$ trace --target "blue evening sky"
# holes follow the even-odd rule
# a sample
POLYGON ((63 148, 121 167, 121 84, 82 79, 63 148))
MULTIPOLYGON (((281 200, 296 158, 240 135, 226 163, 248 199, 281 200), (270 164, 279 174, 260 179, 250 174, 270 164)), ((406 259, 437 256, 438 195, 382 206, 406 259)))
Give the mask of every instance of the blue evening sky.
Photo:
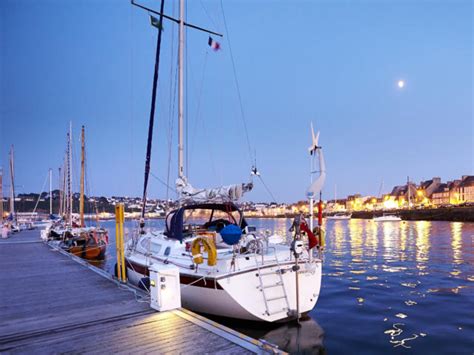
MULTIPOLYGON (((325 152, 327 175, 324 197, 332 198, 336 183, 339 197, 354 193, 377 194, 383 179, 386 193, 393 185, 405 183, 408 174, 413 181, 439 176, 445 181, 473 173, 473 6, 471 0, 435 1, 224 1, 223 6, 229 35, 220 41, 223 50, 214 53, 207 45, 208 35, 191 29, 187 33, 187 60, 188 176, 193 184, 200 187, 248 181, 251 164, 233 72, 232 52, 253 155, 264 180, 279 202, 302 200, 308 184, 310 121, 321 131, 320 142, 325 152), (404 89, 397 88, 397 80, 406 80, 404 89)), ((0 5, 0 80, 0 163, 7 171, 9 146, 14 143, 17 192, 40 191, 49 167, 54 168, 55 179, 64 154, 69 121, 73 121, 76 170, 74 178, 77 187, 79 132, 81 124, 86 125, 88 186, 93 195, 141 195, 157 30, 150 26, 148 14, 125 0, 1 0, 0 5)), ((151 172, 163 181, 167 180, 169 136, 172 131, 170 184, 175 184, 177 153, 176 90, 177 26, 165 20, 151 172)), ((187 17, 188 22, 226 33, 220 1, 188 0, 187 17)), ((261 183, 256 180, 256 189, 246 196, 249 201, 272 200, 261 183)), ((164 185, 151 177, 149 197, 167 197, 164 185)), ((166 0, 165 13, 178 16, 177 0, 166 0)), ((144 0, 144 4, 159 9, 159 1, 144 0)))

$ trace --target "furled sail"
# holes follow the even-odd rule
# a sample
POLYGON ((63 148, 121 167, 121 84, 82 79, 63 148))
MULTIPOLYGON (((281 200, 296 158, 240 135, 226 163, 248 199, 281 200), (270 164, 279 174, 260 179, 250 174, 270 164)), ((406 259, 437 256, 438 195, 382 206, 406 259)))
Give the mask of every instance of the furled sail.
POLYGON ((185 177, 176 179, 176 188, 182 202, 226 202, 230 201, 234 202, 239 200, 243 195, 246 192, 250 191, 253 187, 253 183, 245 183, 218 187, 214 188, 202 189, 195 188, 189 183, 185 177))

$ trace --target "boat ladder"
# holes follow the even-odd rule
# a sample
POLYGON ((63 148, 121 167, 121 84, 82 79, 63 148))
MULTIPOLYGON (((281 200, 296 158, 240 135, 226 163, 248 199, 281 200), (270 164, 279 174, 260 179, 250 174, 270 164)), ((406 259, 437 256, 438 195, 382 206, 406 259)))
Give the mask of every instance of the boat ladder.
MULTIPOLYGON (((265 271, 260 267, 264 265, 264 257, 262 254, 262 261, 260 266, 259 261, 257 257, 257 253, 255 253, 255 258, 257 270, 257 275, 259 279, 259 285, 257 287, 262 293, 266 310, 265 314, 269 316, 283 312, 290 312, 290 307, 289 302, 282 274, 282 269, 277 257, 276 250, 274 250, 274 258, 265 260, 266 261, 272 263, 274 262, 277 266, 277 270, 271 271, 265 271), (287 306, 280 309, 270 311, 270 303, 284 299, 287 306), (267 276, 273 276, 278 274, 278 281, 274 283, 265 284, 264 280, 270 278, 267 276), (273 295, 270 297, 267 292, 272 289, 280 289, 283 293, 277 296, 273 295)), ((273 248, 267 248, 270 249, 275 249, 273 248)))

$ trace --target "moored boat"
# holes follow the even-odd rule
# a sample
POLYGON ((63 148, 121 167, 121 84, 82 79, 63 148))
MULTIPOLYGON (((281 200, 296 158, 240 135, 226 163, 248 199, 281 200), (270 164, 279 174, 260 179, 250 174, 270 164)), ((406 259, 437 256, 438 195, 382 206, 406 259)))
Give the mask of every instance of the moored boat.
MULTIPOLYGON (((180 38, 178 68, 178 176, 176 183, 179 207, 167 214, 164 230, 152 231, 145 228, 145 211, 150 170, 151 152, 162 26, 158 26, 158 40, 148 134, 140 227, 126 243, 124 252, 127 275, 130 282, 144 288, 150 287, 150 270, 165 269, 171 265, 179 270, 182 305, 194 311, 226 317, 257 321, 276 322, 297 318, 313 309, 319 297, 322 273, 322 241, 320 228, 312 228, 312 214, 308 224, 301 215, 294 219, 291 235, 271 236, 248 225, 237 204, 242 195, 253 188, 253 182, 205 189, 194 188, 185 177, 183 121, 184 103, 183 95, 184 27, 184 0, 180 4, 179 34, 180 38), (275 243, 274 240, 290 240, 292 245, 275 243)), ((319 135, 312 130, 312 144, 309 149, 312 163, 315 156, 319 156, 319 169, 311 169, 311 179, 317 170, 320 174, 308 190, 311 212, 314 198, 320 193, 325 177, 325 167, 321 148, 318 144, 319 135)), ((140 5, 138 6, 161 17, 151 22, 161 24, 163 20, 163 8, 159 13, 140 5)), ((251 176, 259 176, 255 166, 251 176)), ((320 197, 319 208, 321 221, 322 205, 320 197)), ((216 42, 209 37, 209 46, 216 42)), ((209 31, 193 26, 205 32, 209 31)))
POLYGON ((160 232, 142 234, 129 242, 125 253, 128 277, 132 283, 146 287, 148 283, 149 268, 154 264, 169 264, 177 266, 180 272, 181 293, 183 306, 199 312, 234 318, 273 322, 295 317, 297 292, 299 299, 299 313, 308 313, 315 305, 320 293, 322 261, 319 257, 311 258, 307 249, 299 256, 298 275, 300 284, 296 293, 295 258, 288 245, 270 243, 262 232, 258 234, 249 228, 242 213, 234 203, 217 203, 190 204, 170 213, 167 218, 166 229, 160 232), (204 222, 186 221, 185 215, 207 210, 209 219, 204 222), (229 244, 227 229, 242 230, 241 236, 237 244, 229 244))
POLYGON ((400 217, 392 214, 383 214, 382 216, 376 217, 373 218, 373 221, 378 222, 397 222, 402 220, 400 217))
POLYGON ((351 219, 352 214, 349 214, 339 213, 334 215, 328 216, 325 218, 328 220, 347 220, 351 219))
MULTIPOLYGON (((66 158, 65 171, 65 188, 67 185, 64 198, 65 205, 64 210, 64 218, 58 221, 52 222, 42 233, 42 238, 50 241, 66 251, 70 253, 88 260, 100 261, 104 259, 108 242, 108 231, 98 226, 86 226, 84 218, 84 200, 85 170, 85 129, 82 125, 81 138, 81 176, 80 183, 79 220, 74 220, 72 211, 73 201, 73 197, 70 180, 72 175, 71 142, 72 130, 71 126, 68 135, 68 150, 66 158)), ((60 201, 60 209, 62 204, 60 201)))

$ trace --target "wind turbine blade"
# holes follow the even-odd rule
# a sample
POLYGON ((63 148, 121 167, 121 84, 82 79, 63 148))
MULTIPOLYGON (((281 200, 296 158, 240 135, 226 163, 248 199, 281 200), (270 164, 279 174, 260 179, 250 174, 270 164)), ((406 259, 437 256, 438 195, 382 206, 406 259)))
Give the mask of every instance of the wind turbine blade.
POLYGON ((315 138, 313 137, 314 140, 313 143, 316 148, 318 145, 319 138, 320 132, 320 131, 318 131, 315 138))

